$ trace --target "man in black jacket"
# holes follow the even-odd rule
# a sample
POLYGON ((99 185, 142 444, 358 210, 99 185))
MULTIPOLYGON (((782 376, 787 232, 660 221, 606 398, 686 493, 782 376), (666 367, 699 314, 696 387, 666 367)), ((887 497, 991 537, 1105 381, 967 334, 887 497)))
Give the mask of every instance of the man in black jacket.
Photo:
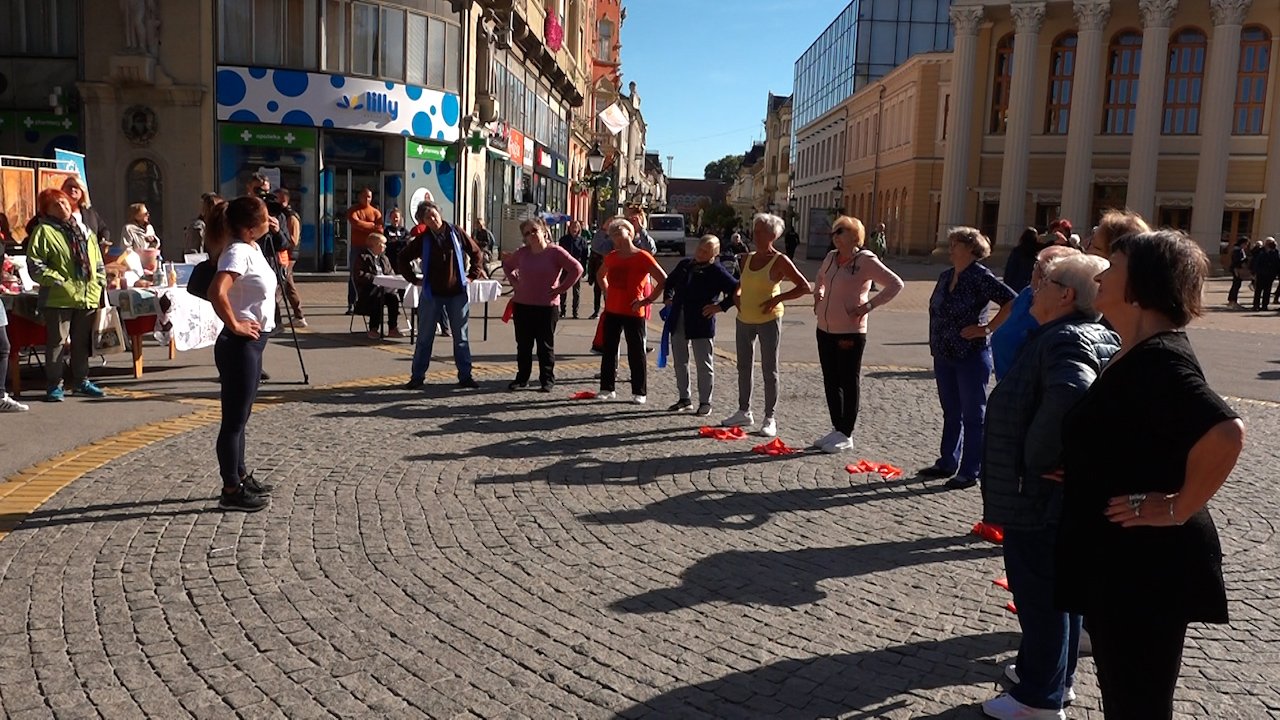
MULTIPOLYGON (((558 242, 559 246, 565 250, 585 268, 588 264, 591 250, 587 241, 582 234, 582 223, 577 220, 572 220, 569 225, 568 234, 564 235, 558 242)), ((579 319, 580 301, 580 282, 574 284, 572 288, 572 315, 574 319, 579 319)), ((569 293, 565 293, 560 296, 560 317, 564 318, 566 314, 566 299, 569 293)))

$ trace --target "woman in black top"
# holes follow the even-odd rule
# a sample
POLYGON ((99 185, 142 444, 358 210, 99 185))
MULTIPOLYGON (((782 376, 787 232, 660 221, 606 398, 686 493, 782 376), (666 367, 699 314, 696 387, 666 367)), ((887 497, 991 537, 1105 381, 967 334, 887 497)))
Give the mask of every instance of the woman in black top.
POLYGON ((1090 633, 1106 717, 1128 720, 1170 717, 1188 622, 1228 622, 1218 534, 1206 506, 1231 472, 1243 447, 1244 427, 1235 412, 1208 386, 1183 328, 1202 311, 1201 294, 1209 263, 1200 248, 1179 231, 1162 231, 1125 236, 1113 242, 1110 268, 1099 275, 1098 309, 1121 337, 1121 348, 1066 419, 1063 432, 1064 504, 1058 546, 1057 600, 1064 610, 1081 614, 1090 633))
POLYGON ((1029 226, 1023 233, 1017 245, 1010 253, 1006 263, 1002 280, 1008 286, 1016 293, 1021 291, 1029 285, 1039 251, 1044 247, 1040 242, 1039 235, 1035 228, 1029 226))

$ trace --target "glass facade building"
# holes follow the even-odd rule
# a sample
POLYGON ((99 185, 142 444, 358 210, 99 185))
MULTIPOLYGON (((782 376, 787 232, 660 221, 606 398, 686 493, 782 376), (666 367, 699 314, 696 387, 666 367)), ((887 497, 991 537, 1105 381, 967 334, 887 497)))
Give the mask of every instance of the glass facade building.
POLYGON ((950 0, 852 0, 795 63, 793 93, 794 116, 793 128, 798 130, 839 104, 864 86, 884 76, 916 53, 952 50, 952 33, 949 17, 950 0))

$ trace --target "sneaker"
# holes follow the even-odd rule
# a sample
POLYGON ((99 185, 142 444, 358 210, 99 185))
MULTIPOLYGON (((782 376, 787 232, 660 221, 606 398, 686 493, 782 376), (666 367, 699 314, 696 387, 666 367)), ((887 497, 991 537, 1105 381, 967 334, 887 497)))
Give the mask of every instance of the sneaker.
POLYGON ((516 380, 509 383, 508 388, 509 391, 515 391, 524 389, 528 387, 528 383, 522 381, 516 380))
POLYGON ((814 441, 811 447, 818 448, 820 449, 831 443, 838 441, 843 437, 846 437, 839 431, 834 429, 826 435, 814 441))
POLYGON ((367 337, 374 340, 381 340, 381 335, 377 331, 373 330, 369 330, 367 333, 367 337))
POLYGON ((555 386, 555 381, 548 381, 541 384, 539 388, 539 392, 545 393, 549 393, 553 391, 555 386))
POLYGON ((690 399, 685 398, 679 400, 668 408, 668 412, 682 412, 692 408, 692 403, 690 399))
POLYGON ((344 315, 349 316, 353 315, 354 311, 352 307, 348 307, 344 313, 344 315))
POLYGON ((1065 720, 1066 716, 1062 709, 1055 710, 1034 708, 1021 703, 1006 693, 985 702, 981 706, 985 716, 999 720, 1065 720))
MULTIPOLYGON (((1020 680, 1016 670, 1016 664, 1012 663, 1005 667, 1004 674, 1005 679, 1015 685, 1019 684, 1020 680)), ((1076 692, 1072 686, 1067 686, 1064 693, 1063 702, 1064 706, 1071 704, 1077 699, 1076 692)))
POLYGON ((695 415, 701 417, 705 417, 710 415, 712 411, 712 406, 709 404, 700 404, 696 410, 695 415))
POLYGON ((600 317, 598 312, 594 312, 587 318, 590 320, 596 320, 600 317))
POLYGON ((297 317, 294 322, 294 326, 297 328, 308 328, 308 323, 306 319, 302 317, 297 317))
POLYGON ((388 332, 388 337, 395 338, 403 338, 404 336, 402 332, 397 328, 391 328, 388 332))
POLYGON ((473 378, 468 377, 458 382, 458 387, 462 389, 479 389, 480 387, 477 381, 473 378))
POLYGON ((635 395, 632 400, 633 404, 639 405, 643 405, 647 403, 647 397, 644 395, 635 395))
POLYGON ((403 385, 403 389, 410 390, 414 390, 422 388, 424 384, 424 381, 420 379, 411 379, 403 385))
POLYGON ((62 402, 64 399, 64 391, 60 386, 47 391, 44 400, 47 402, 62 402))
POLYGON ((928 478, 949 478, 955 474, 955 470, 947 470, 935 464, 929 467, 919 470, 916 474, 921 477, 928 478))
POLYGON ((260 382, 270 381, 270 376, 264 369, 260 373, 260 382))
POLYGON ((598 400, 605 401, 614 400, 616 397, 616 391, 605 391, 601 390, 601 391, 597 393, 596 398, 598 400))
POLYGON ((10 395, 6 394, 0 397, 0 412, 24 412, 29 411, 29 406, 18 401, 10 395))
POLYGON ((977 484, 976 479, 963 475, 956 475, 948 480, 944 485, 947 489, 956 490, 961 490, 971 488, 977 484))
POLYGON ((754 424, 754 419, 753 414, 749 411, 742 411, 740 410, 722 421, 720 426, 731 427, 737 427, 748 426, 754 424))
POLYGON ((106 395, 105 391, 94 383, 86 379, 79 384, 75 390, 75 394, 87 396, 93 398, 100 398, 106 395))
POLYGON ((772 417, 766 417, 759 432, 763 437, 776 437, 777 433, 777 426, 776 419, 772 417))
POLYGON ((262 483, 255 478, 253 472, 251 472, 241 479, 242 487, 250 493, 257 495, 270 495, 274 489, 274 485, 270 483, 262 483))
POLYGON ((256 512, 266 508, 270 503, 269 497, 255 494, 242 487, 233 493, 229 493, 224 490, 221 494, 218 505, 220 509, 231 511, 256 512))
POLYGON ((821 446, 820 449, 824 452, 830 454, 837 454, 851 451, 855 448, 851 437, 841 435, 840 437, 821 446))

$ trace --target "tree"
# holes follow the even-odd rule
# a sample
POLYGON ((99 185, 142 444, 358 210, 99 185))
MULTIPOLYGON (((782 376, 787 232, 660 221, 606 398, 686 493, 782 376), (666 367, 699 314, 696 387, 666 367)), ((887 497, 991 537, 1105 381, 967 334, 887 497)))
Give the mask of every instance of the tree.
MULTIPOLYGON (((706 209, 702 215, 701 222, 707 228, 708 232, 722 232, 722 230, 735 224, 736 220, 736 213, 730 206, 723 204, 716 204, 706 209)), ((727 238, 722 238, 723 243, 727 244, 727 238)))
POLYGON ((728 184, 732 184, 736 178, 739 169, 743 161, 743 155, 735 155, 731 154, 707 164, 704 170, 704 178, 708 180, 719 180, 728 184))

